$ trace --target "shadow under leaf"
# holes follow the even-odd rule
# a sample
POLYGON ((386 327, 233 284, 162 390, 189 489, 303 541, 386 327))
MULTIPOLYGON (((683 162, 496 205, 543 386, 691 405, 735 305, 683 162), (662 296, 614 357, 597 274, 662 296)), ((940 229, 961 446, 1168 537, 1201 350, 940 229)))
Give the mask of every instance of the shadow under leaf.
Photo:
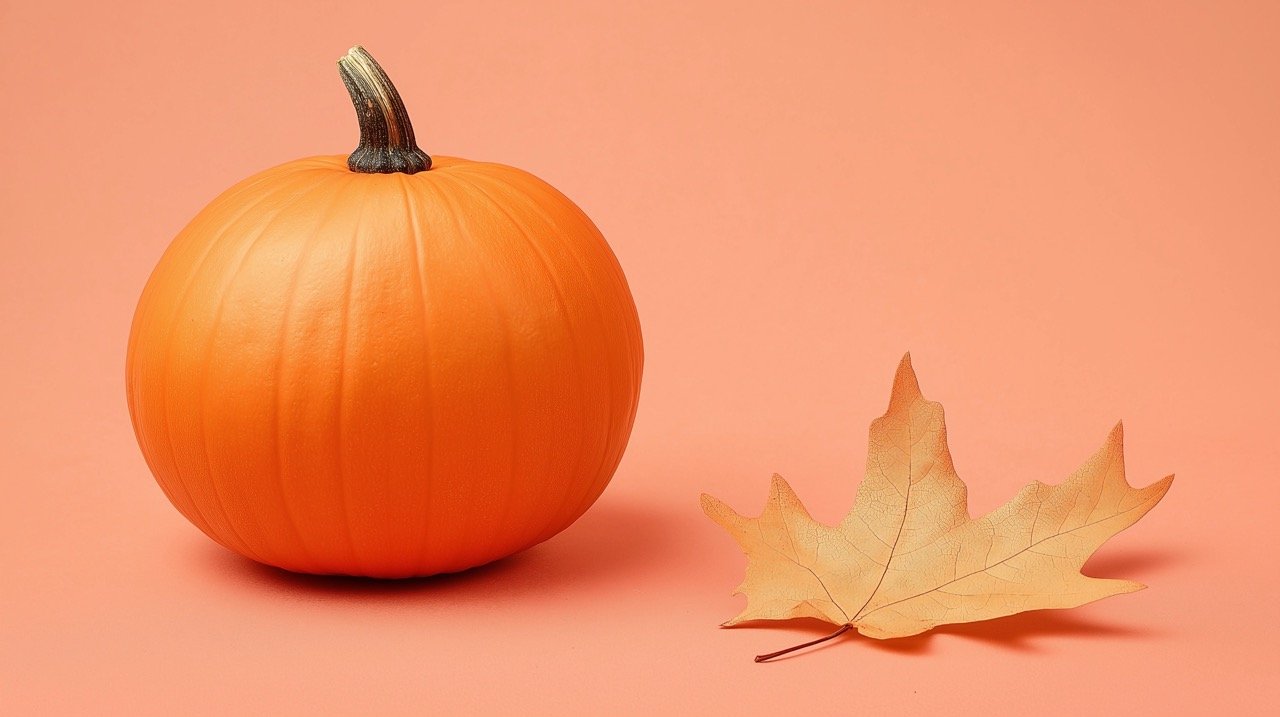
POLYGON ((1142 574, 1151 574, 1186 562, 1193 557, 1186 550, 1170 548, 1152 548, 1136 550, 1108 550, 1096 554, 1085 563, 1082 572, 1091 577, 1129 579, 1141 579, 1142 574))
MULTIPOLYGON (((800 651, 774 658, 770 662, 779 662, 833 647, 855 639, 862 646, 885 652, 909 655, 930 653, 940 636, 949 635, 983 642, 1002 649, 1029 652, 1043 651, 1036 639, 1045 637, 1102 638, 1137 638, 1154 636, 1159 633, 1147 628, 1104 623, 1084 618, 1067 610, 1037 610, 980 622, 943 625, 921 634, 908 637, 883 640, 866 638, 851 630, 840 637, 800 651)), ((837 628, 822 621, 805 618, 788 621, 755 621, 734 627, 761 628, 794 634, 798 630, 804 632, 792 642, 799 644, 831 633, 837 628)))

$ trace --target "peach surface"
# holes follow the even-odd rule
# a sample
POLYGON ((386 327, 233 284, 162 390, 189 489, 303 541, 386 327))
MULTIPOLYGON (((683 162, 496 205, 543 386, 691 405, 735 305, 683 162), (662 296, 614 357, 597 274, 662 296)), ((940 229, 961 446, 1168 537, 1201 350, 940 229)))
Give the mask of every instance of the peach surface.
POLYGON ((0 488, 0 712, 8 715, 453 714, 1261 714, 1277 705, 1277 506, 1280 499, 1280 57, 1275 39, 1280 5, 1265 2, 897 3, 323 2, 49 2, 0 3, 4 151, 0 156, 0 488), (396 80, 425 151, 520 166, 562 190, 595 220, 625 268, 645 332, 645 376, 633 438, 614 480, 594 508, 561 535, 515 557, 454 577, 383 583, 291 575, 241 559, 202 536, 163 497, 137 448, 124 402, 124 347, 140 289, 170 239, 218 192, 257 170, 303 156, 351 151, 357 124, 333 62, 356 42, 369 47, 396 80), (770 664, 750 658, 829 632, 817 622, 718 630, 741 606, 742 553, 698 508, 701 491, 755 515, 774 471, 785 476, 817 519, 834 523, 849 509, 865 458, 867 425, 884 411, 895 363, 909 349, 926 395, 945 404, 952 453, 975 515, 991 510, 1033 479, 1056 484, 1077 468, 1123 418, 1129 482, 1140 486, 1177 473, 1163 504, 1101 549, 1084 573, 1143 582, 1150 588, 1067 611, 1041 611, 884 642, 849 636, 770 664))

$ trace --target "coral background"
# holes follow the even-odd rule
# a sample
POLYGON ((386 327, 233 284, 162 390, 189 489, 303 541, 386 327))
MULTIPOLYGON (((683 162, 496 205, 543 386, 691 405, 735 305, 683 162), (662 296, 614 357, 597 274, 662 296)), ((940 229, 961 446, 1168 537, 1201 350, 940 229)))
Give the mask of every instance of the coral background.
POLYGON ((7 714, 301 714, 938 712, 1258 713, 1277 703, 1276 555, 1280 409, 1280 49, 1280 5, 1266 2, 675 3, 419 2, 22 3, 0 2, 3 171, 0 175, 0 398, 0 712, 7 714), (244 175, 296 157, 353 149, 357 126, 333 63, 354 42, 366 44, 398 82, 426 151, 514 164, 540 175, 576 200, 599 224, 627 270, 646 330, 646 382, 631 448, 597 507, 562 535, 521 555, 460 576, 386 584, 294 576, 257 566, 211 543, 169 506, 147 471, 129 428, 123 389, 124 346, 137 293, 167 242, 208 199, 244 175), (828 632, 817 623, 718 631, 742 603, 731 594, 745 563, 732 541, 698 512, 698 493, 708 490, 748 513, 761 507, 771 472, 786 474, 816 516, 834 522, 849 506, 862 465, 867 424, 884 410, 895 363, 909 348, 927 395, 946 404, 953 454, 977 514, 991 509, 1033 478, 1056 483, 1093 452, 1117 419, 1125 419, 1131 483, 1179 474, 1164 504, 1100 551, 1085 572, 1144 581, 1151 589, 1070 611, 1033 613, 884 644, 852 637, 771 665, 750 658, 828 632))

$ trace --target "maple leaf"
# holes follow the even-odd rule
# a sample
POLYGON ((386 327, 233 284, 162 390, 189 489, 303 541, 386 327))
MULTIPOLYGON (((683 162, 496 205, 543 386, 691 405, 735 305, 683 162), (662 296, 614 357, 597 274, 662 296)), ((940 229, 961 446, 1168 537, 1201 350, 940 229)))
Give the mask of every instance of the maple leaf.
POLYGON ((1117 424, 1100 450, 1062 484, 1051 486, 1037 481, 1025 486, 1009 503, 976 520, 968 515, 966 486, 956 474, 948 448, 942 405, 924 398, 907 353, 898 367, 887 412, 871 424, 866 471, 852 509, 840 524, 830 527, 812 519, 786 481, 775 473, 766 507, 758 518, 744 517, 711 495, 702 494, 703 511, 732 535, 748 557, 746 576, 736 592, 747 597, 747 607, 725 627, 749 621, 815 618, 840 626, 835 634, 755 659, 762 661, 833 638, 853 629, 870 638, 885 639, 916 635, 939 625, 987 620, 1030 610, 1072 607, 1145 587, 1132 581, 1086 577, 1078 571, 1104 541, 1138 520, 1165 496, 1174 476, 1137 490, 1124 477, 1121 424, 1117 424))

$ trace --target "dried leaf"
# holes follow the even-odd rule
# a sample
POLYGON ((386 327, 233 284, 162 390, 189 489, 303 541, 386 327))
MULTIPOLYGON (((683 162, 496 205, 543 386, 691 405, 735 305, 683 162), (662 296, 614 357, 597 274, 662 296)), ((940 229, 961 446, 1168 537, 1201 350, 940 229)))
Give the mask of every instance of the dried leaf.
MULTIPOLYGON (((737 592, 747 596, 747 607, 725 627, 749 621, 810 617, 842 627, 831 638, 852 628, 868 637, 883 639, 916 635, 939 625, 986 620, 1029 610, 1074 607, 1109 596, 1139 590, 1145 586, 1124 580, 1090 578, 1078 572, 1087 559, 1105 540, 1137 521, 1165 495, 1173 475, 1139 490, 1127 485, 1124 474, 1121 424, 1117 424, 1101 449, 1067 480, 1055 487, 1034 481, 1003 506, 978 520, 968 517, 966 485, 957 477, 948 448, 942 406, 923 397, 907 354, 899 365, 887 413, 871 424, 866 472, 851 511, 839 525, 829 527, 812 519, 786 481, 776 474, 762 516, 745 518, 714 497, 702 494, 703 511, 732 535, 748 557, 746 576, 737 592)), ((792 650, 759 657, 765 660, 792 650)))

